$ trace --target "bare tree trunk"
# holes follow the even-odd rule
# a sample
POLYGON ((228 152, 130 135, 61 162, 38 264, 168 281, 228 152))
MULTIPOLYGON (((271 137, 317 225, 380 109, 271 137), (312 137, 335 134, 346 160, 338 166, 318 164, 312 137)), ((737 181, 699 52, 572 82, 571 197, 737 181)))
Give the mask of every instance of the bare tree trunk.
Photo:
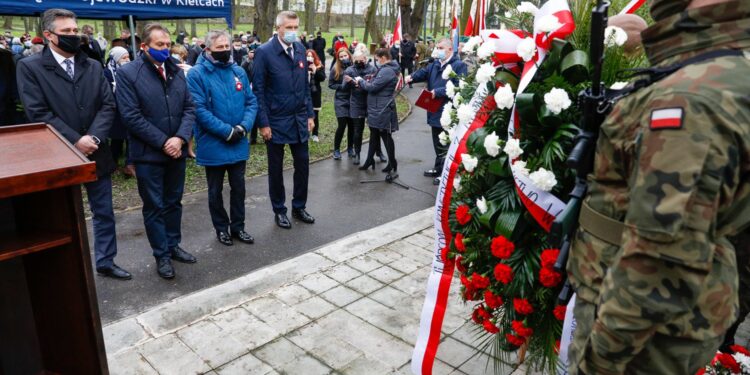
POLYGON ((441 27, 442 15, 442 6, 443 0, 436 0, 435 5, 433 9, 432 28, 432 36, 435 37, 438 35, 439 27, 441 27))
POLYGON ((232 18, 233 24, 232 29, 236 29, 240 19, 240 1, 238 0, 233 0, 233 5, 232 9, 233 13, 232 18))
POLYGON ((314 34, 316 9, 316 0, 304 0, 305 10, 305 29, 310 37, 314 34))
POLYGON ((427 4, 427 0, 414 0, 414 5, 412 8, 412 0, 399 0, 399 7, 401 11, 402 31, 405 34, 410 34, 415 39, 419 34, 420 29, 424 20, 424 11, 427 4))
POLYGON ((472 5, 473 0, 463 0, 459 28, 459 35, 463 35, 463 31, 465 30, 469 15, 471 11, 472 5))
POLYGON ((290 10, 290 1, 288 0, 282 0, 282 6, 283 10, 290 10))
POLYGON ((197 20, 195 19, 191 19, 191 31, 190 33, 191 37, 197 37, 197 20))
POLYGON ((116 32, 116 27, 113 20, 105 20, 103 26, 103 34, 104 38, 110 41, 115 38, 116 32))
POLYGON ((5 16, 4 18, 3 29, 7 30, 11 30, 13 26, 13 16, 5 16))
POLYGON ((365 20, 366 25, 365 32, 365 37, 363 41, 364 43, 368 43, 367 42, 368 31, 371 34, 373 43, 379 43, 383 39, 383 35, 381 30, 378 26, 376 21, 378 4, 378 0, 371 0, 370 5, 367 10, 365 20))
POLYGON ((324 20, 321 29, 324 33, 330 31, 330 27, 331 9, 333 5, 333 0, 326 0, 326 7, 325 11, 324 20))
POLYGON ((175 30, 173 34, 174 35, 180 34, 178 33, 181 31, 185 31, 185 21, 181 19, 177 19, 176 22, 175 30))
POLYGON ((262 42, 270 38, 273 33, 276 11, 278 4, 278 0, 255 0, 254 28, 262 42))

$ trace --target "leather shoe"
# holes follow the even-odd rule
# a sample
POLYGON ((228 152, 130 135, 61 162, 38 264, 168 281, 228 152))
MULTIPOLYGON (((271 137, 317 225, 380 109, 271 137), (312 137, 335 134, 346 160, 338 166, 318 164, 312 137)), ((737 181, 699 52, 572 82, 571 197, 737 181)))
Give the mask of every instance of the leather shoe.
POLYGON ((437 177, 441 174, 435 169, 432 169, 424 171, 424 176, 427 177, 437 177))
POLYGON ((220 243, 226 246, 232 246, 233 242, 228 232, 217 232, 217 238, 220 243))
POLYGON ((250 234, 243 230, 240 231, 236 233, 232 231, 232 237, 235 238, 241 242, 248 244, 252 244, 254 243, 254 239, 250 234))
POLYGON ((440 185, 440 177, 436 177, 433 181, 433 185, 437 186, 440 185))
POLYGON ((165 279, 173 279, 175 276, 174 268, 171 262, 171 258, 162 258, 157 260, 157 271, 159 276, 165 279))
POLYGON ((108 268, 96 268, 97 273, 103 276, 110 277, 115 279, 124 280, 128 280, 132 279, 132 275, 127 271, 114 264, 108 268))
POLYGON ((292 214, 293 217, 305 223, 311 224, 315 222, 315 221, 314 217, 309 214, 305 209, 293 209, 292 214))
POLYGON ((286 214, 280 213, 275 215, 275 221, 277 225, 278 226, 285 229, 291 229, 292 226, 290 221, 286 214))
POLYGON ((171 250, 171 259, 183 263, 197 263, 197 258, 190 254, 178 246, 171 250))

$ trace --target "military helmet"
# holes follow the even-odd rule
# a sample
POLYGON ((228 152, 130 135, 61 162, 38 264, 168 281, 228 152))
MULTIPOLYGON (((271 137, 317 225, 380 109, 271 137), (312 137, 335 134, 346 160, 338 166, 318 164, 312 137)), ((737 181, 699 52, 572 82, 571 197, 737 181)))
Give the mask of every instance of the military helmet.
POLYGON ((659 21, 666 18, 670 16, 681 12, 686 9, 689 4, 690 4, 691 0, 650 0, 650 12, 652 16, 655 21, 659 21))

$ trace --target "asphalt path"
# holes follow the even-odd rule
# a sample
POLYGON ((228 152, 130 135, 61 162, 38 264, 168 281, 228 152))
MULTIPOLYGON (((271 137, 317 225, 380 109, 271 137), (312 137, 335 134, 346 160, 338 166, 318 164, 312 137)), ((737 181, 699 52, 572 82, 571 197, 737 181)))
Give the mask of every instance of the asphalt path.
MULTIPOLYGON (((434 159, 430 133, 424 110, 413 106, 412 114, 400 124, 400 130, 395 134, 396 154, 399 165, 399 181, 412 187, 408 190, 383 182, 361 184, 364 179, 383 180, 385 175, 380 171, 386 164, 377 163, 375 171, 360 172, 345 155, 341 161, 326 159, 311 164, 307 209, 316 219, 316 224, 305 224, 291 218, 292 169, 287 170, 284 174, 290 218, 294 227, 290 231, 276 227, 268 195, 268 183, 266 175, 246 180, 246 230, 255 237, 255 244, 248 245, 237 242, 231 247, 223 246, 217 241, 208 210, 207 191, 184 196, 183 202, 182 237, 181 247, 198 257, 198 263, 188 265, 175 262, 176 276, 173 280, 163 280, 156 274, 155 263, 145 232, 140 209, 117 213, 118 255, 115 262, 133 274, 131 281, 118 281, 96 275, 96 285, 101 317, 104 324, 138 313, 177 297, 210 287, 241 276, 260 268, 303 254, 342 237, 383 224, 433 205, 436 189, 431 179, 423 176, 423 171, 431 167, 434 159)), ((422 87, 415 85, 413 89, 403 90, 413 104, 422 87)), ((228 207, 228 186, 225 185, 224 205, 228 207)), ((252 152, 265 152, 264 147, 255 147, 252 152)), ((89 235, 93 237, 89 221, 89 235)), ((365 144, 362 157, 368 148, 365 144)))

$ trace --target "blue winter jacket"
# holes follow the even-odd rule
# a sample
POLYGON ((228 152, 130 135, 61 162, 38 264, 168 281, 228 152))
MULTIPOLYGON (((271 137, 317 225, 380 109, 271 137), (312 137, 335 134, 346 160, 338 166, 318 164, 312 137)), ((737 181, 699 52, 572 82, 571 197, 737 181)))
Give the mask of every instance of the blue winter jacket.
POLYGON ((234 126, 241 125, 248 134, 254 125, 258 106, 256 98, 252 91, 245 70, 233 63, 223 63, 209 60, 203 51, 196 64, 188 73, 187 78, 189 89, 196 107, 196 121, 194 129, 194 133, 197 146, 196 151, 196 163, 203 166, 214 166, 232 164, 247 160, 249 156, 249 143, 247 137, 228 144, 226 140, 230 135, 234 126))
MULTIPOLYGON (((427 90, 430 91, 434 90, 435 98, 443 98, 444 102, 448 100, 445 88, 448 81, 442 78, 442 74, 446 66, 450 65, 455 73, 459 76, 465 76, 468 70, 466 64, 463 62, 454 54, 448 62, 444 65, 437 59, 427 66, 417 71, 411 75, 413 82, 427 82, 427 90)), ((440 118, 442 114, 442 105, 439 110, 433 113, 427 112, 427 121, 430 126, 440 128, 440 118)), ((455 78, 451 80, 458 90, 459 79, 455 78)))
POLYGON ((271 142, 275 144, 291 144, 307 142, 309 135, 307 123, 314 115, 308 77, 308 63, 306 59, 306 49, 301 43, 295 42, 293 47, 294 57, 292 58, 287 54, 277 36, 273 38, 256 49, 254 64, 253 90, 258 101, 258 111, 257 128, 271 127, 272 133, 271 142))

